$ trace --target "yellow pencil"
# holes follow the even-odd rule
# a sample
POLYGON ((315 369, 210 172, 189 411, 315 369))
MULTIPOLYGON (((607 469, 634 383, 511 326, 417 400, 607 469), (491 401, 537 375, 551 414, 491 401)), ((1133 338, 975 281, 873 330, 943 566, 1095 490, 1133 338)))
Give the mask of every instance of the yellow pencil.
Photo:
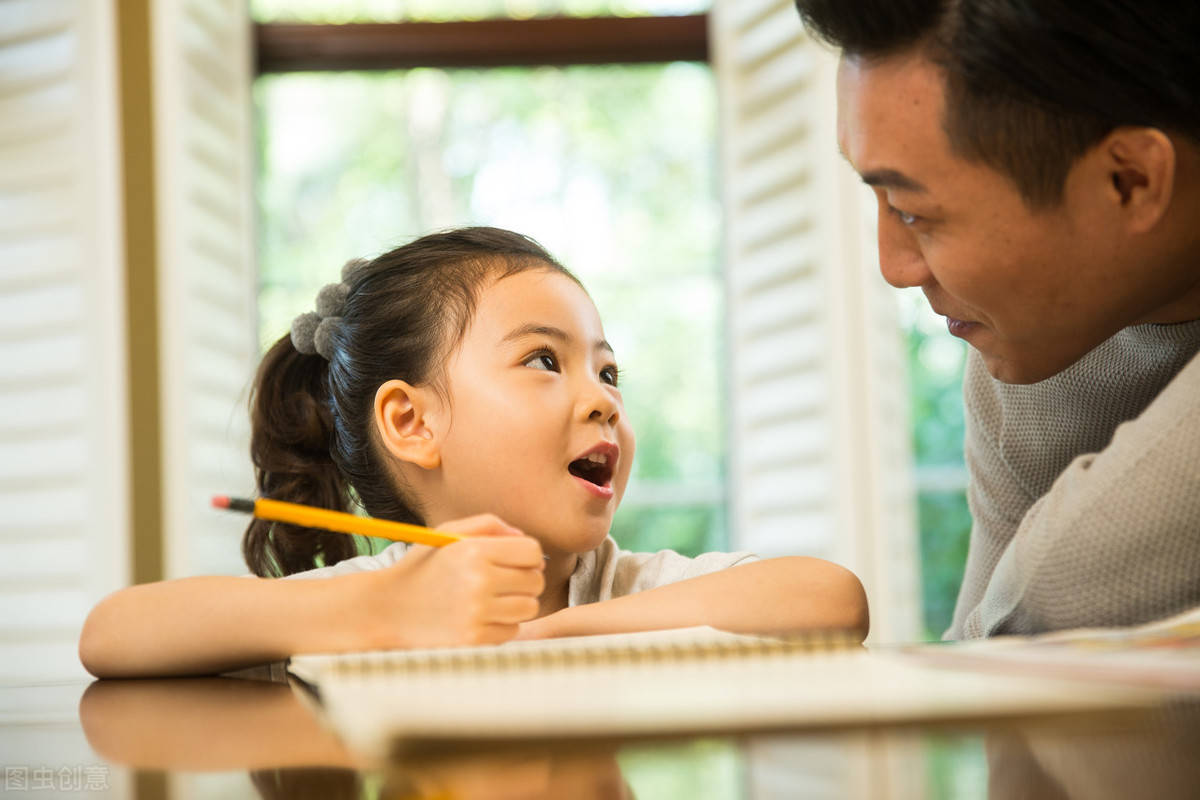
POLYGON ((354 534, 439 547, 459 541, 461 536, 413 524, 402 523, 292 503, 267 499, 255 500, 216 495, 212 500, 213 507, 250 513, 259 518, 343 533, 354 534))

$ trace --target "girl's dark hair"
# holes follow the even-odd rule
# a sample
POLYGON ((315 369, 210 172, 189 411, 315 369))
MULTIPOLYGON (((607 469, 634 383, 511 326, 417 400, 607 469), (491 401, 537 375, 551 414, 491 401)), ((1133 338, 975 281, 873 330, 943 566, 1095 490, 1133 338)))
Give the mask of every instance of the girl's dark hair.
POLYGON ((1149 126, 1200 141, 1200 3, 1171 0, 795 0, 802 18, 813 33, 853 56, 876 58, 919 48, 944 70, 947 109, 943 124, 953 150, 964 158, 986 164, 1011 178, 1030 208, 1049 207, 1060 203, 1065 179, 1075 160, 1120 125, 1149 126))
MULTIPOLYGON (((375 390, 389 379, 401 379, 415 386, 437 384, 446 358, 461 340, 471 320, 479 290, 485 282, 532 269, 553 270, 579 282, 537 243, 525 236, 496 228, 472 227, 427 235, 356 267, 346 279, 349 289, 340 322, 333 328, 331 359, 297 352, 289 334, 280 338, 262 359, 250 397, 251 451, 259 496, 348 512, 360 507, 372 516, 404 522, 422 523, 422 509, 400 494, 372 436, 375 390)), ((249 525, 243 538, 243 555, 250 569, 259 576, 283 575, 334 563, 359 554, 357 538, 255 518, 249 525)))

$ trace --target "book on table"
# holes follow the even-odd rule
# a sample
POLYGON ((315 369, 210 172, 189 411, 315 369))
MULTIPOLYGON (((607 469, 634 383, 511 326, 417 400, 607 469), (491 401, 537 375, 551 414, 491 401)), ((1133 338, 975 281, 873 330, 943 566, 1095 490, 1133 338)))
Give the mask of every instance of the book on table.
POLYGON ((287 668, 326 723, 351 748, 381 756, 400 740, 508 740, 687 735, 952 720, 1134 707, 1155 702, 1158 693, 1135 687, 1113 687, 1031 675, 1004 675, 936 665, 901 648, 868 649, 846 634, 831 631, 788 637, 739 635, 702 627, 639 633, 514 642, 490 646, 297 655, 287 668))
POLYGON ((1029 636, 1005 636, 911 648, 911 652, 929 663, 1007 673, 1058 677, 1074 680, 1095 680, 1186 691, 1200 690, 1200 607, 1176 615, 1137 626, 1106 628, 1083 628, 1029 636))

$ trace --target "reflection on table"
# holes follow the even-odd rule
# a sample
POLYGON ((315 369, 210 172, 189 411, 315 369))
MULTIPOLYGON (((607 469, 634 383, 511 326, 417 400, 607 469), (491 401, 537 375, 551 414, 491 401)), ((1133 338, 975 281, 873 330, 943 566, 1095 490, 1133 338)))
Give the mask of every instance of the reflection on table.
POLYGON ((1016 800, 1020 798, 1077 798, 1091 800, 1115 800, 1127 798, 1187 798, 1200 796, 1200 698, 1176 702, 1142 716, 1135 725, 1109 721, 1066 733, 1063 729, 1033 727, 994 732, 986 738, 990 800, 1016 800))
POLYGON ((490 745, 486 743, 405 743, 387 763, 369 763, 344 749, 286 684, 224 678, 96 682, 75 688, 77 718, 44 704, 18 713, 7 710, 15 698, 28 697, 29 688, 0 687, 0 749, 6 767, 51 770, 82 765, 107 769, 105 786, 86 790, 91 797, 285 797, 480 798, 653 798, 720 799, 884 797, 891 798, 989 797, 994 799, 1049 798, 1188 797, 1200 787, 1200 700, 1181 701, 1154 712, 1080 716, 952 727, 908 726, 650 741, 583 741, 490 745), (73 745, 71 736, 86 740, 86 748, 73 745), (78 755, 89 746, 91 759, 78 755))

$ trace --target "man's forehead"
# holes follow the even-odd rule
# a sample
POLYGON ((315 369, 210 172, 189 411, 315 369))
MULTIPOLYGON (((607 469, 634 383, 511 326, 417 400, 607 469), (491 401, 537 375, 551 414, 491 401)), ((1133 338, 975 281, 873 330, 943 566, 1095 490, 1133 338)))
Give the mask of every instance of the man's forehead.
POLYGON ((906 175, 905 164, 935 148, 945 147, 947 143, 941 125, 943 98, 943 85, 938 68, 926 59, 913 55, 898 55, 885 58, 868 59, 843 56, 839 65, 837 83, 837 121, 839 146, 843 154, 861 174, 875 173, 871 184, 886 183, 906 184, 899 188, 917 189, 921 182, 906 175))

